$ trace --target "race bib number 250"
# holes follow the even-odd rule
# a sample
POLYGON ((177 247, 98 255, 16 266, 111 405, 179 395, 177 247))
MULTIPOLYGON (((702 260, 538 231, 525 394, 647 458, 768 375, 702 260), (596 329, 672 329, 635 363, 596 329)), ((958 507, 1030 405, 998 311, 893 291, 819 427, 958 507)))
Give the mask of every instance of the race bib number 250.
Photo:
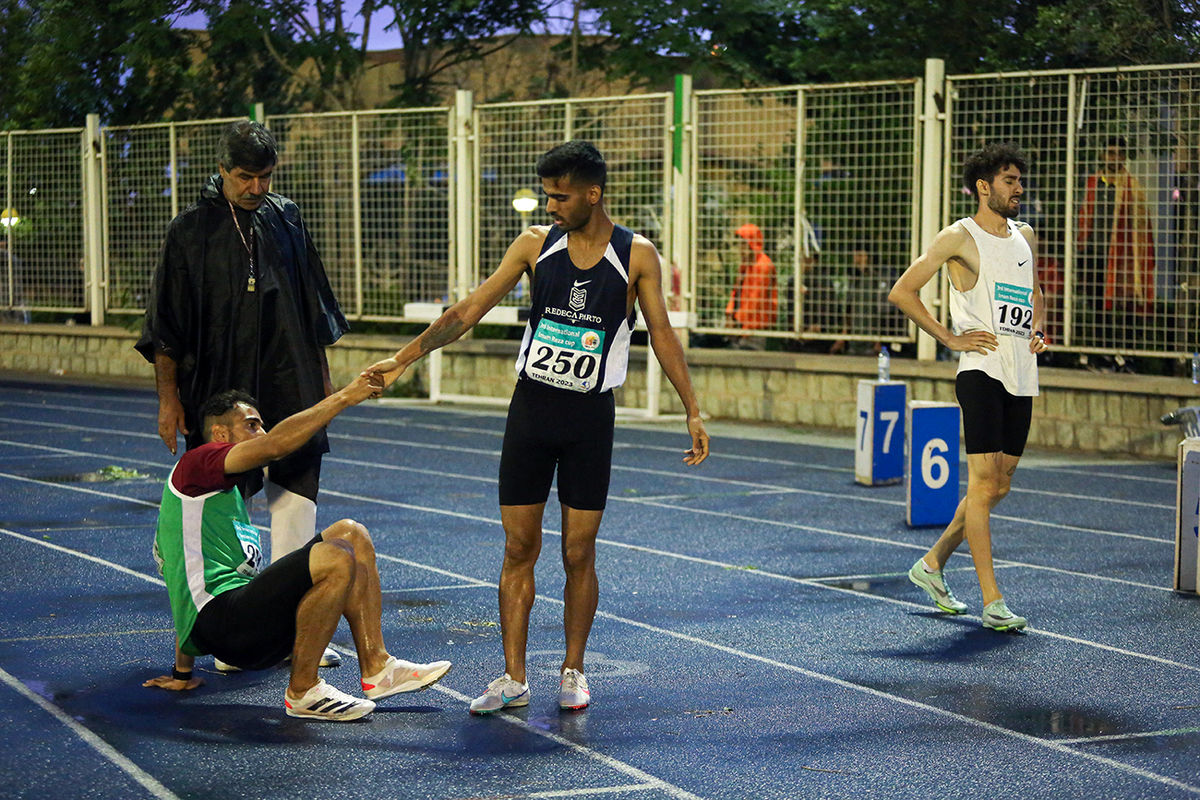
POLYGON ((1028 287, 997 282, 994 290, 993 309, 996 334, 1007 334, 1026 339, 1031 338, 1033 309, 1032 302, 1032 289, 1028 287))
POLYGON ((553 386, 586 393, 596 387, 605 336, 604 331, 558 323, 542 317, 533 336, 524 372, 531 378, 553 386))

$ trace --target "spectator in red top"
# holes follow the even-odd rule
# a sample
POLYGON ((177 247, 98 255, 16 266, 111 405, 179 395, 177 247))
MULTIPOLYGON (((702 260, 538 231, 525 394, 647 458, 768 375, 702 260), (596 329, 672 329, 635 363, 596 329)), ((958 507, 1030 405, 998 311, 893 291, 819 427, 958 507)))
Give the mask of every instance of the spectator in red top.
POLYGON ((777 313, 777 287, 774 263, 763 250, 763 233, 757 225, 748 222, 736 230, 741 254, 738 282, 732 292, 725 311, 727 324, 731 327, 739 327, 745 330, 757 330, 770 329, 775 326, 777 313))
POLYGON ((1094 341, 1087 343, 1108 347, 1129 346, 1133 344, 1131 332, 1144 328, 1145 322, 1131 323, 1130 314, 1146 315, 1150 313, 1155 299, 1155 280, 1156 264, 1153 228, 1144 187, 1129 171, 1126 161, 1126 141, 1120 137, 1112 137, 1106 142, 1099 169, 1087 178, 1084 197, 1079 210, 1077 240, 1083 267, 1083 293, 1091 296, 1099 319, 1094 341))

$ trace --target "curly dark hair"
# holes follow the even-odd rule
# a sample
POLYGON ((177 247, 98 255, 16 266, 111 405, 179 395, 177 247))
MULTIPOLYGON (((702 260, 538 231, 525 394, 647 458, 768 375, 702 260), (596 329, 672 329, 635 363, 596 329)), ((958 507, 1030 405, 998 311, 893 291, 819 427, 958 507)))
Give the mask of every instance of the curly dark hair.
POLYGON ((989 183, 1006 167, 1014 166, 1023 174, 1027 169, 1027 160, 1017 145, 1012 142, 994 142, 988 144, 980 150, 968 156, 964 164, 963 173, 963 183, 973 196, 977 196, 976 182, 981 179, 989 183))
POLYGON ((604 189, 606 184, 607 168, 604 158, 595 146, 583 140, 571 140, 553 147, 539 158, 535 165, 536 174, 541 178, 566 178, 573 182, 577 181, 599 186, 604 189))
POLYGON ((202 423, 203 436, 206 442, 210 440, 212 425, 230 412, 240 403, 257 408, 257 400, 248 393, 239 389, 231 389, 219 393, 209 398, 201 407, 200 416, 202 423))

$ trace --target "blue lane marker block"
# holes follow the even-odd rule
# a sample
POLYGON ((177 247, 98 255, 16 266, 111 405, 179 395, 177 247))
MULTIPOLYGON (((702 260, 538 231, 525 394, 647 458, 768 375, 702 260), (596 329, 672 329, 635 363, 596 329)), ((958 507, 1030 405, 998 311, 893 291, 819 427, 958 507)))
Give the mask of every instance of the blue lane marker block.
POLYGON ((1174 590, 1194 593, 1198 591, 1198 578, 1200 574, 1200 438, 1190 437, 1181 442, 1178 450, 1176 540, 1176 549, 1174 590))
POLYGON ((946 525, 953 517, 959 501, 959 470, 960 414, 958 404, 926 401, 910 401, 907 407, 907 427, 909 434, 906 450, 906 518, 909 526, 946 525))
POLYGON ((895 484, 903 479, 903 444, 905 440, 905 419, 906 385, 899 381, 883 381, 859 380, 857 390, 855 477, 857 483, 872 486, 895 484))

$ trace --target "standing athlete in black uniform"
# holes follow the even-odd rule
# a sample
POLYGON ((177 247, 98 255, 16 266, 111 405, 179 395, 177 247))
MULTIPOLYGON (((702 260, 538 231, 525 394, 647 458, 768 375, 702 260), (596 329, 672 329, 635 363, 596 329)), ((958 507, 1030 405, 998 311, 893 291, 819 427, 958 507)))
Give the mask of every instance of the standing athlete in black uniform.
POLYGON ((605 504, 610 475, 614 416, 613 389, 624 381, 637 300, 648 328, 652 348, 685 408, 692 443, 683 460, 693 466, 707 458, 709 445, 681 345, 668 320, 658 253, 651 242, 613 223, 603 205, 607 165, 594 145, 572 140, 549 150, 536 165, 554 225, 527 228, 509 247, 498 268, 479 288, 453 306, 392 358, 372 366, 390 384, 420 357, 459 338, 497 304, 528 271, 533 286, 529 319, 516 364, 518 380, 509 411, 500 466, 499 495, 506 545, 500 581, 499 602, 506 669, 471 706, 472 713, 484 714, 529 703, 525 656, 529 616, 535 594, 534 567, 541 549, 543 513, 556 468, 562 516, 562 554, 566 574, 564 622, 566 651, 561 670, 559 705, 565 709, 583 709, 591 698, 583 672, 584 652, 597 605, 598 589, 594 566, 595 543, 605 504))

